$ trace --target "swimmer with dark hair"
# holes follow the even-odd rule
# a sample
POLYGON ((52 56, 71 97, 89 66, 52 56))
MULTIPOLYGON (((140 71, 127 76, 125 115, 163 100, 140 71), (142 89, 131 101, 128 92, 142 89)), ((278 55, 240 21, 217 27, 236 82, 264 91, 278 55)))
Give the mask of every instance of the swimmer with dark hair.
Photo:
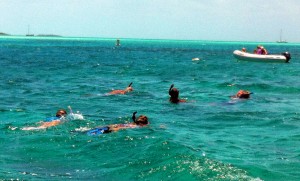
POLYGON ((246 90, 239 90, 236 95, 235 95, 230 98, 248 99, 250 98, 250 94, 252 94, 252 93, 246 90))
POLYGON ((118 94, 125 94, 129 92, 133 91, 132 85, 132 81, 128 86, 129 87, 127 87, 123 90, 114 90, 108 93, 109 94, 113 95, 118 94))
POLYGON ((63 109, 61 109, 56 112, 56 116, 54 117, 49 117, 47 118, 43 121, 42 121, 40 126, 36 127, 26 127, 20 129, 22 130, 31 130, 46 129, 46 128, 56 126, 62 123, 63 122, 62 119, 65 119, 67 115, 67 111, 63 109))
POLYGON ((173 103, 176 103, 185 102, 187 101, 183 99, 179 99, 179 90, 176 88, 174 88, 174 84, 172 84, 169 89, 169 94, 170 96, 169 101, 173 103))
POLYGON ((44 129, 55 126, 59 125, 67 121, 76 120, 84 120, 84 118, 82 114, 78 112, 77 113, 73 113, 71 106, 68 106, 70 112, 68 114, 67 111, 64 109, 60 109, 56 112, 56 116, 46 118, 45 120, 39 122, 37 123, 41 126, 33 127, 24 127, 20 129, 22 130, 37 130, 44 129))
POLYGON ((132 118, 133 122, 125 124, 115 124, 102 127, 95 128, 88 131, 87 134, 88 135, 90 136, 104 134, 118 131, 123 129, 136 128, 145 126, 149 124, 148 119, 148 117, 144 115, 140 115, 140 116, 136 118, 136 113, 138 112, 134 112, 132 116, 132 118))

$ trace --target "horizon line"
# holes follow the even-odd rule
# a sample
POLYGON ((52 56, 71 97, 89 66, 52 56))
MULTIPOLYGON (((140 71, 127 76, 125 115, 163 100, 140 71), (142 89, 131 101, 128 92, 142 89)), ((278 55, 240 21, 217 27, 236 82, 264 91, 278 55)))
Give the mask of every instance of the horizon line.
MULTIPOLYGON (((243 41, 237 40, 208 40, 188 39, 176 39, 170 38, 172 39, 160 38, 134 38, 122 37, 124 38, 117 37, 119 38, 113 37, 103 37, 85 36, 81 37, 77 36, 65 36, 53 34, 38 34, 36 35, 32 34, 31 36, 21 35, 13 35, 1 32, 0 33, 0 38, 6 37, 4 38, 11 37, 11 38, 15 37, 27 39, 41 38, 50 39, 95 39, 95 38, 102 39, 116 40, 117 39, 137 40, 156 41, 154 40, 161 41, 192 41, 211 42, 233 42, 252 43, 270 43, 283 44, 276 41, 272 42, 266 41, 251 41, 247 40, 243 41)), ((284 45, 289 44, 299 44, 300 42, 286 42, 288 43, 284 43, 284 45)))

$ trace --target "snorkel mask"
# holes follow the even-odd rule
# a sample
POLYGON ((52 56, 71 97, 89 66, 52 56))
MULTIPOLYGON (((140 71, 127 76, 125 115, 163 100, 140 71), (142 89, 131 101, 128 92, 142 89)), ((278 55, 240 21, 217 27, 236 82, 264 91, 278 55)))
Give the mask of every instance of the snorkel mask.
POLYGON ((61 117, 65 117, 67 114, 67 112, 63 109, 59 110, 58 110, 56 114, 56 117, 60 118, 61 117))

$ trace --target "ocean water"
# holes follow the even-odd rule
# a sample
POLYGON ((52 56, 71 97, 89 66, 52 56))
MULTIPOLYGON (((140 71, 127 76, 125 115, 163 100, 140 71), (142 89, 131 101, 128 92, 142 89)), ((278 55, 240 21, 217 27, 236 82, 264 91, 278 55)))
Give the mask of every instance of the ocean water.
POLYGON ((0 85, 0 180, 145 180, 256 180, 300 180, 300 84, 299 80, 300 70, 300 44, 287 44, 240 42, 183 41, 167 40, 147 40, 121 39, 121 47, 114 47, 115 39, 78 38, 1 37, 0 42, 0 70, 1 74, 0 85), (258 44, 262 44, 272 53, 290 52, 292 56, 290 63, 266 63, 238 61, 232 56, 232 51, 245 47, 251 51, 258 44), (150 125, 142 128, 129 129, 98 136, 87 136, 82 130, 110 124, 129 122, 134 111, 149 116, 150 125), (57 109, 69 107, 84 116, 84 120, 76 119, 57 126, 42 130, 25 131, 20 129, 27 126, 37 126, 39 121, 55 115, 57 109), (172 104, 168 102, 168 90, 171 84, 178 88, 182 99, 186 99, 188 103, 172 104), (241 89, 253 91, 250 100, 237 101, 229 98, 241 89), (106 95, 112 90, 125 88, 131 81, 134 91, 124 95, 106 95), (200 61, 192 61, 197 56, 200 61))

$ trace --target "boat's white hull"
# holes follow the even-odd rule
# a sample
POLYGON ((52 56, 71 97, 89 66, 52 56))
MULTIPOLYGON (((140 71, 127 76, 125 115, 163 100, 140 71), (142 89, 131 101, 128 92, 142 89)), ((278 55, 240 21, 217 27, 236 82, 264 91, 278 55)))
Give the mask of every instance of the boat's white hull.
POLYGON ((241 50, 235 50, 233 53, 234 57, 240 60, 250 61, 263 62, 270 62, 285 63, 289 61, 289 60, 286 56, 282 55, 262 55, 249 53, 240 51, 241 50))

